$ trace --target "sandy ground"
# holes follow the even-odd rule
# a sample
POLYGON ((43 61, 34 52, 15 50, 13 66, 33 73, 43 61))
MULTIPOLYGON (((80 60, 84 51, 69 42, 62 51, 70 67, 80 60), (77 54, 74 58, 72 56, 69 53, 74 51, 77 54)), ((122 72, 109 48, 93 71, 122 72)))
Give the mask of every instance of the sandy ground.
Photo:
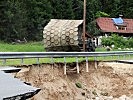
POLYGON ((85 65, 86 64, 83 62, 79 64, 80 68, 80 73, 78 74, 75 72, 70 72, 70 70, 75 68, 76 64, 67 64, 67 75, 63 75, 63 64, 53 64, 55 65, 48 64, 34 65, 26 67, 21 66, 22 70, 18 73, 16 77, 20 78, 22 80, 32 84, 33 86, 41 88, 41 91, 30 100, 133 100, 133 65, 129 64, 125 64, 113 62, 98 62, 97 70, 94 66, 95 66, 94 62, 89 62, 89 72, 86 72, 85 65), (82 87, 78 88, 75 83, 79 83, 82 87))

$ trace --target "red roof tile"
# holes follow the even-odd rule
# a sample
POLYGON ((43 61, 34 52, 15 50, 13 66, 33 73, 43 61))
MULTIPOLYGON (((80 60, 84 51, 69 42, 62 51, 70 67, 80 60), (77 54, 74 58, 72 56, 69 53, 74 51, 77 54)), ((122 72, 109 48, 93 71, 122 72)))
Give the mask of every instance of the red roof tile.
POLYGON ((101 17, 97 19, 96 20, 97 24, 102 32, 110 32, 123 33, 133 33, 133 19, 123 19, 124 22, 127 26, 126 25, 127 29, 125 30, 121 30, 116 28, 116 26, 113 21, 112 18, 101 17))

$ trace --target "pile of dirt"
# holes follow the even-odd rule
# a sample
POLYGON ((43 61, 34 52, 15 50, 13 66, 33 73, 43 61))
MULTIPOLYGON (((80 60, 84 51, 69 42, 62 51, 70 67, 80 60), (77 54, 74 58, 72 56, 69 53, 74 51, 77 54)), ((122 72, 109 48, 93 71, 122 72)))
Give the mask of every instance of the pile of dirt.
MULTIPOLYGON (((75 72, 67 72, 67 76, 63 74, 63 68, 64 64, 60 64, 58 63, 53 65, 51 64, 47 64, 33 65, 26 67, 22 66, 21 65, 22 69, 19 73, 18 72, 16 77, 17 77, 26 82, 30 83, 34 86, 40 88, 41 88, 41 90, 37 95, 32 98, 32 100, 93 100, 91 99, 98 100, 133 100, 133 66, 128 64, 124 64, 109 62, 98 62, 98 65, 96 70, 95 67, 95 63, 93 62, 89 62, 89 72, 86 72, 85 66, 86 66, 85 62, 83 62, 79 64, 80 68, 80 73, 78 74, 75 72), (125 98, 127 99, 122 99, 125 98)), ((74 69, 76 65, 75 63, 71 64, 67 64, 67 69, 74 69)))

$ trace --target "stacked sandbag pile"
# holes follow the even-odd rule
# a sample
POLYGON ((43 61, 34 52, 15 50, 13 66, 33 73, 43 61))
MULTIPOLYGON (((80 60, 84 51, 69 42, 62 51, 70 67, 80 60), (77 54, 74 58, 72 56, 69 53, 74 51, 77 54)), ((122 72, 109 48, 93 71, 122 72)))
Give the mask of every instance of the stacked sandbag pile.
POLYGON ((81 20, 63 20, 55 19, 51 19, 51 20, 46 26, 44 29, 43 34, 44 41, 44 45, 47 51, 69 51, 69 50, 70 48, 73 50, 70 50, 71 51, 76 49, 80 49, 78 47, 79 40, 78 42, 79 34, 83 34, 80 32, 79 33, 79 29, 78 29, 80 25, 81 25, 83 21, 81 20))

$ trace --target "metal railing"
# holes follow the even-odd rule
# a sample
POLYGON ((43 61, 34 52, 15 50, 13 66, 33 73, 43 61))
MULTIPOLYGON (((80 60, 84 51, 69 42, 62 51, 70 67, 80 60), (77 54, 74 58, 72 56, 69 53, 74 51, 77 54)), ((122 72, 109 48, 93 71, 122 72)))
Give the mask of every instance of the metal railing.
POLYGON ((114 51, 110 52, 0 52, 0 59, 15 59, 30 58, 42 58, 57 57, 99 57, 103 56, 101 57, 106 56, 115 56, 128 55, 132 55, 133 53, 133 51, 114 51))
MULTIPOLYGON (((21 63, 22 65, 24 61, 23 60, 27 58, 37 58, 37 64, 39 64, 39 58, 50 58, 51 60, 52 65, 54 62, 54 60, 52 59, 56 58, 54 59, 59 58, 63 58, 64 62, 63 60, 65 66, 64 69, 64 74, 66 74, 66 59, 67 57, 71 58, 72 57, 76 58, 75 60, 77 68, 77 73, 79 73, 79 69, 78 62, 79 62, 78 58, 82 57, 85 58, 86 64, 87 68, 86 66, 86 70, 88 73, 88 58, 90 57, 94 57, 94 61, 97 61, 98 57, 108 57, 108 56, 112 58, 109 60, 114 60, 113 56, 117 56, 118 61, 120 57, 120 56, 124 56, 122 57, 125 61, 125 57, 127 56, 131 58, 132 56, 130 55, 133 55, 133 51, 111 51, 109 52, 0 52, 0 59, 3 60, 3 64, 4 66, 6 64, 6 60, 9 59, 21 59, 21 63)), ((104 58, 103 60, 105 60, 104 58)))

